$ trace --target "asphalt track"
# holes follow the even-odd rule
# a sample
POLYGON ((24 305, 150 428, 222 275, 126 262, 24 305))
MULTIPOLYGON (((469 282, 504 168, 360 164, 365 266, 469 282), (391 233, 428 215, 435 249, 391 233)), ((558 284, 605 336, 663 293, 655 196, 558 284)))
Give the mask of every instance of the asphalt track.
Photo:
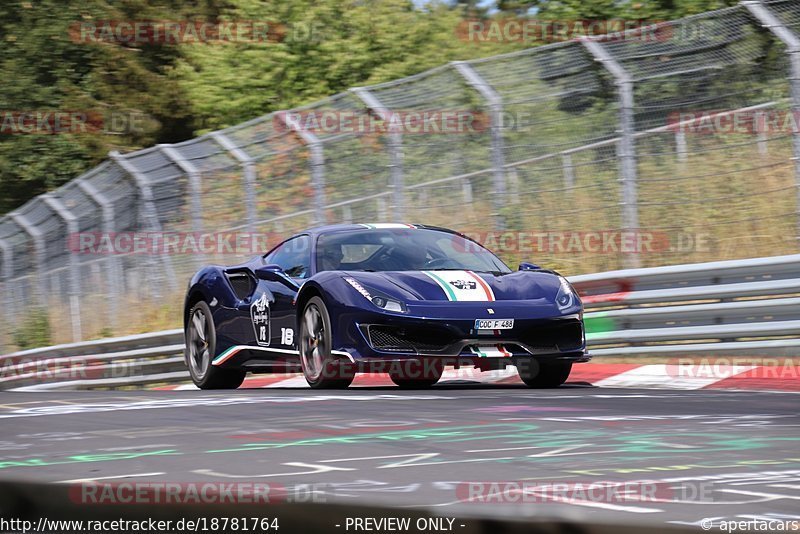
POLYGON ((486 384, 438 386, 428 390, 403 391, 393 387, 371 387, 332 392, 303 389, 246 389, 229 392, 167 391, 25 393, 0 393, 0 478, 55 482, 97 481, 229 482, 258 481, 285 488, 291 498, 429 508, 449 517, 488 513, 517 516, 565 514, 574 519, 693 523, 749 518, 800 519, 800 398, 799 394, 705 390, 687 391, 600 388, 570 383, 556 390, 536 391, 518 385, 486 384), (572 489, 610 481, 646 481, 658 484, 655 498, 643 500, 583 499, 573 491, 538 493, 530 487, 565 483, 572 489), (463 483, 477 481, 502 483, 479 490, 463 483), (525 481, 527 494, 516 491, 525 481))

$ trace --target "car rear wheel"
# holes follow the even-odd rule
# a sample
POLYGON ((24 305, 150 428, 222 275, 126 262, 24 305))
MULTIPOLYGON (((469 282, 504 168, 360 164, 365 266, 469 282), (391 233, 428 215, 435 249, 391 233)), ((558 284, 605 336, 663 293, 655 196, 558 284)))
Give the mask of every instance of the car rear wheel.
POLYGON ((437 383, 443 374, 444 368, 444 364, 439 360, 417 361, 415 360, 402 363, 399 368, 390 370, 389 375, 392 381, 398 386, 402 388, 425 388, 430 387, 437 383))
POLYGON ((538 362, 534 360, 517 361, 517 368, 519 376, 526 385, 533 388, 555 388, 565 383, 569 376, 572 366, 572 362, 563 362, 559 361, 551 362, 538 362))
POLYGON ((313 388, 344 389, 352 383, 355 373, 351 366, 332 356, 332 336, 330 316, 322 299, 318 297, 312 297, 304 308, 299 327, 300 333, 300 356, 302 371, 307 382, 313 388))
POLYGON ((234 369, 224 369, 213 366, 212 362, 216 346, 216 332, 210 308, 206 302, 200 301, 192 307, 187 324, 185 334, 186 341, 185 356, 189 369, 191 378, 195 385, 201 389, 236 389, 241 385, 246 375, 245 371, 234 369))

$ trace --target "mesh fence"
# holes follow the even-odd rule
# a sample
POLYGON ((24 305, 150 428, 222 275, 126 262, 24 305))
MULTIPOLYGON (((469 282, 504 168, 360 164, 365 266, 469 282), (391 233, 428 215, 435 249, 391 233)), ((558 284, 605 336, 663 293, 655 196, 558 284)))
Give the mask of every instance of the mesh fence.
POLYGON ((275 113, 188 141, 118 156, 44 197, 37 198, 0 220, 0 273, 3 314, 2 345, 24 346, 32 316, 43 313, 48 317, 48 341, 57 342, 177 326, 186 281, 201 264, 234 264, 267 249, 292 232, 321 223, 402 221, 441 225, 461 230, 497 251, 509 264, 529 260, 575 274, 612 269, 794 253, 798 248, 797 114, 800 104, 800 73, 792 74, 800 31, 800 4, 793 0, 773 0, 746 4, 601 39, 569 41, 474 61, 453 63, 405 79, 351 90, 295 110, 275 113), (200 245, 209 234, 226 235, 208 247, 200 245))

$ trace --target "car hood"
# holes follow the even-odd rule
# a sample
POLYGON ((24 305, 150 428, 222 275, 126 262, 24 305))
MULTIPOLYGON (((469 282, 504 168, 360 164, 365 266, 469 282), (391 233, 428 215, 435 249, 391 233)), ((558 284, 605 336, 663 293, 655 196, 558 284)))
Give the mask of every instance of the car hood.
POLYGON ((470 301, 474 302, 509 301, 539 299, 554 300, 560 285, 560 276, 548 271, 520 271, 498 275, 480 272, 448 270, 435 271, 400 271, 378 272, 349 271, 342 273, 355 279, 364 285, 405 301, 470 301))

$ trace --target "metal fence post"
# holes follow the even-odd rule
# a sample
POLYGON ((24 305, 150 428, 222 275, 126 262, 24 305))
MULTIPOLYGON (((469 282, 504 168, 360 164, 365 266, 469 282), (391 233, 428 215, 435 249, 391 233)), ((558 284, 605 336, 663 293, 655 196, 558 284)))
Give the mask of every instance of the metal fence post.
POLYGON ((468 63, 458 61, 452 63, 455 69, 466 81, 472 87, 485 99, 489 107, 491 124, 490 132, 491 136, 491 151, 492 165, 494 172, 494 183, 495 193, 493 202, 495 213, 494 217, 495 229, 500 230, 504 229, 505 223, 501 210, 506 205, 506 190, 504 146, 502 127, 503 115, 502 98, 489 83, 482 78, 468 63))
MULTIPOLYGON (((82 340, 82 332, 80 299, 82 295, 77 252, 73 250, 69 250, 70 257, 69 261, 70 281, 70 286, 68 291, 70 311, 70 317, 73 341, 77 342, 82 340)), ((78 220, 63 204, 60 200, 51 194, 46 194, 41 196, 43 202, 66 224, 68 235, 77 236, 79 229, 78 220)))
MULTIPOLYGON (((114 162, 133 179, 139 191, 141 198, 141 202, 140 206, 142 218, 149 227, 149 230, 153 232, 161 232, 161 226, 154 203, 154 199, 149 181, 145 174, 138 169, 122 155, 118 151, 113 151, 108 154, 114 162)), ((161 259, 166 273, 166 278, 169 289, 174 291, 177 287, 177 282, 175 278, 175 273, 171 259, 167 254, 160 254, 161 259)))
MULTIPOLYGON (((9 285, 13 272, 13 248, 4 240, 0 239, 0 252, 2 252, 2 269, 0 272, 2 279, 1 292, 5 297, 6 302, 0 302, 0 306, 4 308, 4 325, 7 327, 15 322, 13 316, 14 305, 9 285)), ((0 343, 4 352, 10 348, 11 342, 7 343, 0 343)), ((0 337, 0 341, 6 340, 6 334, 11 335, 7 332, 0 337)))
POLYGON ((681 131, 675 131, 675 138, 677 159, 680 164, 686 163, 688 159, 688 150, 685 132, 681 131))
POLYGON ((473 202, 473 195, 471 182, 467 179, 462 181, 462 196, 464 204, 468 204, 473 202))
POLYGON ((44 293, 42 287, 45 278, 44 267, 45 246, 42 232, 32 224, 22 215, 16 212, 12 212, 8 214, 14 222, 23 229, 23 231, 29 235, 33 241, 34 245, 35 259, 35 269, 36 279, 32 281, 32 285, 34 300, 37 305, 45 305, 44 293))
POLYGON ((202 212, 202 205, 201 198, 202 194, 201 173, 192 162, 184 158, 179 152, 169 145, 159 144, 158 147, 164 155, 176 164, 186 175, 188 179, 191 193, 191 198, 190 202, 192 214, 191 213, 192 228, 194 232, 202 233, 203 229, 202 212))
MULTIPOLYGON (((791 97, 791 110, 796 120, 800 115, 800 37, 791 30, 760 1, 745 1, 741 4, 766 28, 779 40, 786 46, 790 64, 789 81, 791 97)), ((796 238, 800 244, 800 132, 795 128, 792 134, 796 190, 796 238)))
POLYGON ((218 144, 232 155, 243 166, 244 178, 245 207, 246 211, 246 229, 251 233, 255 231, 256 209, 256 205, 255 184, 257 176, 255 160, 243 150, 235 145, 230 139, 221 132, 215 132, 210 133, 211 138, 215 140, 218 144))
POLYGON ((2 252, 3 265, 2 274, 4 282, 7 282, 11 279, 13 271, 13 250, 11 246, 4 240, 0 240, 0 252, 2 252))
POLYGON ((325 189, 325 161, 323 147, 322 143, 316 135, 306 130, 299 124, 288 117, 289 112, 279 112, 277 116, 282 120, 287 127, 298 134, 304 143, 310 149, 310 162, 312 181, 312 186, 314 190, 316 208, 314 212, 315 222, 321 224, 326 223, 327 217, 325 208, 327 204, 325 189))
MULTIPOLYGON (((608 52, 599 42, 590 38, 582 38, 581 42, 595 60, 601 63, 613 76, 617 87, 619 102, 620 139, 618 145, 618 155, 620 162, 620 180, 622 184, 622 226, 625 231, 634 232, 639 228, 638 214, 637 163, 635 144, 634 101, 634 82, 630 75, 608 52)), ((625 266, 629 268, 635 268, 640 266, 639 255, 633 252, 625 255, 624 260, 625 266)))
MULTIPOLYGON (((182 154, 169 145, 159 144, 158 147, 165 156, 176 164, 187 177, 189 184, 191 213, 190 218, 193 232, 199 240, 204 231, 202 201, 202 191, 201 174, 199 170, 192 162, 184 158, 182 154)), ((201 253, 196 256, 197 264, 200 265, 207 263, 206 253, 201 253)))
POLYGON ((562 169, 564 180, 564 185, 567 190, 574 188, 575 184, 575 178, 574 167, 572 159, 570 153, 562 153, 562 169))
POLYGON ((392 118, 391 111, 379 101, 379 99, 366 88, 358 87, 349 90, 354 94, 388 126, 388 144, 390 160, 390 169, 391 185, 393 193, 392 198, 392 217, 399 222, 406 218, 405 200, 405 191, 403 161, 403 149, 402 132, 398 130, 392 118))
MULTIPOLYGON (((119 297, 125 289, 124 284, 124 279, 120 265, 116 255, 112 253, 107 261, 110 263, 105 268, 111 298, 106 300, 110 302, 110 320, 111 324, 114 329, 118 328, 119 297)), ((82 177, 77 179, 77 186, 94 202, 98 205, 102 212, 102 228, 104 233, 110 237, 115 231, 115 216, 113 203, 105 196, 89 181, 82 177)))

